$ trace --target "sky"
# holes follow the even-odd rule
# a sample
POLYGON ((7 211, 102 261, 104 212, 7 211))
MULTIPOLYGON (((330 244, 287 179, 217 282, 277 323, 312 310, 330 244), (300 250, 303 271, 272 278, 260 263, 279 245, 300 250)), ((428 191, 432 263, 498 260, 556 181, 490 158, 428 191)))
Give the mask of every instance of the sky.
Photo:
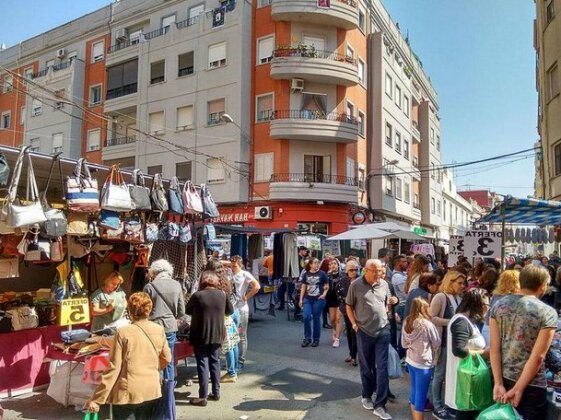
MULTIPOLYGON (((404 36, 408 33, 411 46, 420 58, 438 94, 441 120, 442 162, 446 164, 454 162, 467 162, 531 148, 538 137, 536 129, 537 113, 537 95, 535 87, 535 52, 533 48, 533 20, 535 16, 535 2, 525 0, 382 0, 394 21, 398 22, 404 36)), ((0 44, 5 43, 8 47, 108 4, 111 0, 56 0, 23 2, 19 0, 2 0, 3 9, 11 12, 0 14, 0 44)), ((533 156, 507 164, 512 158, 457 170, 456 183, 460 189, 490 189, 500 193, 523 197, 533 194, 534 165, 533 156)))

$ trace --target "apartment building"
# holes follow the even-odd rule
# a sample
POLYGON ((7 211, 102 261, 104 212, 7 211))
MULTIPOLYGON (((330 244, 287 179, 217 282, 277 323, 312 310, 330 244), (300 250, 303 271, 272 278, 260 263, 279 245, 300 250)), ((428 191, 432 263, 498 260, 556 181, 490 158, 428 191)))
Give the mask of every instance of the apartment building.
POLYGON ((440 231, 442 240, 449 240, 450 236, 455 235, 463 235, 465 231, 472 228, 472 223, 478 220, 483 215, 483 210, 474 199, 462 197, 458 192, 454 180, 454 173, 447 169, 442 171, 442 227, 440 231))
POLYGON ((534 22, 534 44, 536 51, 536 86, 539 94, 538 107, 538 119, 537 124, 542 148, 543 172, 543 196, 547 199, 557 200, 561 199, 561 122, 560 73, 558 67, 561 63, 561 41, 558 34, 561 29, 561 20, 556 15, 561 9, 561 2, 557 0, 536 0, 536 18, 534 22))
POLYGON ((3 74, 3 88, 0 97, 0 114, 5 115, 0 130, 0 142, 13 145, 28 144, 35 150, 47 153, 61 152, 70 157, 84 156, 90 161, 108 164, 120 163, 123 168, 137 167, 149 174, 157 173, 210 184, 212 192, 225 204, 247 201, 249 150, 248 140, 250 105, 251 1, 188 0, 121 0, 1 52, 0 64, 28 78, 27 82, 14 81, 8 74, 3 74))

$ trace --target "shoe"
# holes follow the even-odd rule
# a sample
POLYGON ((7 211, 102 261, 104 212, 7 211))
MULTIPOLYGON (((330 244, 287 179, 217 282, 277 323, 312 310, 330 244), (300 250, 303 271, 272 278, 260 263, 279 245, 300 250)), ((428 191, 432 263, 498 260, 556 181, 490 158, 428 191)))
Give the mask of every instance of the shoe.
POLYGON ((452 417, 446 408, 440 408, 442 409, 434 410, 433 413, 433 417, 439 420, 452 420, 452 417))
POLYGON ((211 401, 219 401, 220 399, 220 395, 209 394, 207 399, 211 401))
POLYGON ((319 345, 319 341, 313 341, 311 345, 313 347, 318 347, 319 345))
POLYGON ((423 410, 425 412, 432 412, 434 409, 434 407, 431 402, 427 399, 423 410))
POLYGON ((222 376, 220 380, 220 383, 236 383, 237 381, 237 375, 233 376, 229 375, 230 374, 226 374, 222 376))
POLYGON ((345 359, 345 363, 351 363, 353 360, 354 359, 350 356, 349 356, 345 359))
POLYGON ((307 347, 311 344, 311 340, 304 339, 301 345, 301 347, 307 347))
POLYGON ((204 407, 207 405, 207 399, 203 398, 195 398, 190 400, 190 404, 193 405, 197 406, 204 407))
POLYGON ((372 399, 370 398, 361 398, 361 402, 364 409, 368 410, 372 410, 374 409, 374 405, 372 399))
POLYGON ((358 361, 357 363, 356 359, 352 359, 351 361, 351 365, 356 367, 357 365, 358 367, 358 361))
POLYGON ((390 414, 388 413, 384 407, 380 406, 381 407, 378 407, 373 410, 373 414, 381 419, 388 420, 392 420, 392 418, 390 414))
POLYGON ((284 306, 279 306, 278 305, 277 310, 282 311, 284 311, 284 306))
POLYGON ((387 395, 388 400, 393 401, 397 400, 396 399, 396 397, 389 389, 387 395))
POLYGON ((334 348, 338 348, 340 344, 340 340, 339 339, 335 339, 333 342, 333 343, 332 347, 334 348))
POLYGON ((328 324, 323 324, 323 328, 326 329, 332 329, 332 326, 328 324))

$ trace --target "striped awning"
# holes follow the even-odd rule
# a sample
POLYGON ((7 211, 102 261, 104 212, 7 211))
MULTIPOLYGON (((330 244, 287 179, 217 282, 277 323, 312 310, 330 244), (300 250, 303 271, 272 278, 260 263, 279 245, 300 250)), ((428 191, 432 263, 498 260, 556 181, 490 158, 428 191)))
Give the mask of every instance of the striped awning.
POLYGON ((492 209, 489 214, 481 218, 478 222, 489 223, 501 223, 504 219, 505 223, 522 224, 549 225, 561 224, 561 202, 555 201, 540 200, 527 198, 523 199, 507 196, 504 201, 492 209))

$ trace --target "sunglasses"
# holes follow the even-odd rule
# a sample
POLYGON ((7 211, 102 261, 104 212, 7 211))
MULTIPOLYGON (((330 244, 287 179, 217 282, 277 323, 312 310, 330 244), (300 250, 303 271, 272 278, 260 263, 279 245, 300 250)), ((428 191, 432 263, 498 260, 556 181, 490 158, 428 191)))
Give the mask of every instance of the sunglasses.
POLYGON ((355 272, 359 270, 356 269, 348 269, 347 272, 355 272))

